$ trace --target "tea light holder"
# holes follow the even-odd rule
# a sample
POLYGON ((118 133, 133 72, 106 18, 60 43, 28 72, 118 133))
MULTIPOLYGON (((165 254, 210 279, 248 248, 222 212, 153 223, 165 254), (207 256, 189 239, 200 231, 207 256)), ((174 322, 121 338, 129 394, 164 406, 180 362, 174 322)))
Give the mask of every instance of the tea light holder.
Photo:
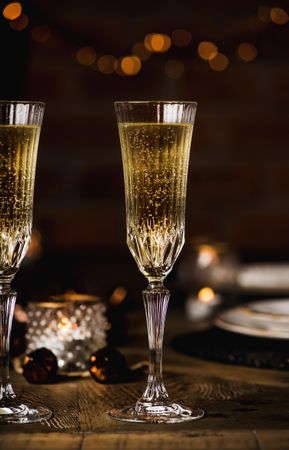
POLYGON ((82 371, 87 369, 87 361, 92 353, 106 345, 106 331, 109 325, 105 316, 106 308, 100 297, 69 292, 61 296, 50 297, 48 301, 40 302, 29 302, 27 310, 28 320, 26 338, 28 352, 44 347, 48 348, 57 356, 59 369, 68 372, 82 371))
POLYGON ((211 319, 215 316, 219 309, 222 303, 222 299, 220 294, 215 293, 213 289, 209 287, 205 287, 200 289, 197 296, 191 295, 187 300, 185 304, 186 315, 191 321, 196 322, 206 321, 211 319))

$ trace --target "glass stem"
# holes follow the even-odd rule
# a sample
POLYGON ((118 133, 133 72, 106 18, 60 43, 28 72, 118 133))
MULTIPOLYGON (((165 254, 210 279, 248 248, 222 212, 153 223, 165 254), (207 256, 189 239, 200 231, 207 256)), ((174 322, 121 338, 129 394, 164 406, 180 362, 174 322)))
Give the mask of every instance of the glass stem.
POLYGON ((151 282, 146 290, 143 291, 143 298, 145 310, 148 334, 149 352, 149 372, 146 389, 138 404, 144 404, 148 403, 156 406, 167 402, 169 398, 162 377, 162 353, 164 329, 167 310, 169 300, 170 292, 164 288, 162 282, 151 282))
POLYGON ((16 292, 11 291, 10 283, 2 283, 0 282, 0 351, 0 408, 2 403, 7 404, 7 400, 13 400, 15 396, 13 389, 10 383, 9 366, 9 357, 10 337, 16 296, 16 292))

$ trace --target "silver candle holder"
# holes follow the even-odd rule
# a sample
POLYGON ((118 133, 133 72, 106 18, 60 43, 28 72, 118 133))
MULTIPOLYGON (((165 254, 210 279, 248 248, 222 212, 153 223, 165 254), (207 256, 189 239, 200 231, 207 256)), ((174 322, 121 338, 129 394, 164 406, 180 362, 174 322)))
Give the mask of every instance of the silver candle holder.
POLYGON ((27 311, 28 315, 27 331, 26 335, 27 347, 28 352, 36 350, 38 348, 45 347, 49 349, 57 356, 59 369, 66 372, 83 371, 87 369, 87 362, 89 357, 92 353, 106 344, 107 330, 109 326, 105 314, 106 308, 100 297, 82 294, 77 294, 73 292, 69 292, 61 296, 54 296, 43 302, 29 302, 27 311))

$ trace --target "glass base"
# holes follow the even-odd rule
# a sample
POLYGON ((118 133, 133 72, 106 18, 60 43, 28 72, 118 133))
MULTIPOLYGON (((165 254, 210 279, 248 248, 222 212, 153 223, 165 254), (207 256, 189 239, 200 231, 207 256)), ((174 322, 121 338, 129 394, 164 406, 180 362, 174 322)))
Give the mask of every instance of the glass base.
POLYGON ((179 423, 201 419, 204 415, 204 411, 196 406, 192 408, 174 403, 173 404, 154 406, 148 406, 139 408, 137 404, 133 406, 122 408, 124 409, 113 409, 107 413, 111 417, 117 420, 130 422, 149 423, 179 423))
POLYGON ((32 407, 23 404, 19 404, 12 407, 8 407, 0 406, 0 423, 12 423, 21 424, 39 422, 47 420, 52 416, 52 412, 47 408, 42 406, 32 407))

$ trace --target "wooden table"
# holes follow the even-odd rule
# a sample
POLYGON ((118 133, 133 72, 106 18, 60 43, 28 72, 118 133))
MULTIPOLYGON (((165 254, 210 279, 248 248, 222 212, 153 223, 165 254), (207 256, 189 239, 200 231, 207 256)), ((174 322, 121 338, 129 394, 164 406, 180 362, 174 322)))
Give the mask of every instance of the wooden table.
MULTIPOLYGON (((209 449, 214 450, 289 450, 289 373, 225 365, 199 360, 176 353, 166 344, 164 362, 166 384, 171 396, 188 404, 196 404, 205 409, 206 415, 204 419, 183 424, 165 425, 130 424, 112 420, 104 413, 113 406, 119 407, 133 402, 141 393, 144 387, 144 381, 112 385, 99 384, 88 378, 41 386, 28 384, 21 376, 13 374, 15 389, 22 394, 25 400, 49 406, 53 412, 53 418, 45 423, 22 425, 2 425, 0 431, 0 450, 92 450, 97 449, 116 450, 163 450, 209 449)), ((130 347, 122 349, 132 363, 146 358, 147 353, 145 337, 144 320, 141 315, 133 318, 134 328, 130 347)), ((166 334, 166 343, 172 338, 174 331, 183 332, 191 326, 173 312, 169 313, 166 334)))

